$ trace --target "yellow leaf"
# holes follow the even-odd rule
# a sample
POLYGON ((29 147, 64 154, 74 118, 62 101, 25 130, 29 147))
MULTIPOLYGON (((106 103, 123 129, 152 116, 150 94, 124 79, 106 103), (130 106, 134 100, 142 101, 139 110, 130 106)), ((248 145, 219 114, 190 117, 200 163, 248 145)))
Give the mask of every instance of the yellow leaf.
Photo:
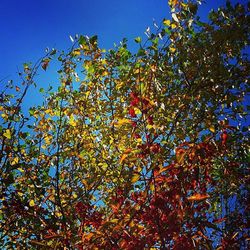
POLYGON ((215 127, 214 126, 210 126, 209 129, 213 134, 215 131, 215 127))
POLYGON ((80 56, 81 52, 80 53, 80 49, 75 49, 72 53, 73 56, 80 56))
POLYGON ((170 20, 164 20, 163 23, 164 25, 169 26, 170 26, 171 22, 170 20))
POLYGON ((130 124, 131 122, 131 120, 126 118, 120 118, 122 119, 118 119, 117 122, 114 123, 115 128, 116 127, 119 127, 126 124, 130 124))
POLYGON ((173 53, 176 51, 176 48, 173 47, 169 47, 170 52, 173 53))
POLYGON ((104 66, 105 65, 107 64, 107 60, 106 59, 102 59, 101 62, 104 66))
POLYGON ((150 130, 152 128, 154 128, 154 126, 149 124, 145 127, 150 130))
POLYGON ((7 116, 4 112, 2 115, 1 113, 1 117, 5 120, 7 120, 8 116, 8 114, 7 116))
POLYGON ((196 193, 198 194, 195 194, 187 198, 189 201, 201 201, 206 199, 210 197, 208 194, 202 194, 196 193))
POLYGON ((140 115, 142 113, 141 110, 135 107, 134 106, 134 110, 136 115, 140 115))
POLYGON ((188 5, 188 4, 185 3, 181 3, 182 7, 185 9, 187 9, 188 5))
POLYGON ((174 29, 178 26, 176 24, 172 23, 171 26, 172 29, 174 29))
POLYGON ((50 144, 51 140, 51 136, 50 135, 46 135, 44 138, 44 140, 46 145, 50 144))
POLYGON ((69 124, 74 127, 78 124, 76 122, 73 115, 71 115, 69 120, 69 124))
POLYGON ((86 91, 85 94, 87 99, 89 97, 90 93, 90 91, 86 91))
POLYGON ((140 175, 138 174, 134 174, 131 180, 132 184, 133 183, 137 182, 140 178, 140 175))
POLYGON ((29 203, 30 208, 31 207, 35 206, 35 204, 34 200, 30 200, 29 203))
POLYGON ((106 76, 110 73, 109 72, 105 70, 105 71, 102 72, 102 76, 106 76))
POLYGON ((179 0, 169 0, 168 3, 171 7, 175 7, 177 5, 178 1, 179 0))
POLYGON ((110 220, 110 223, 117 223, 118 221, 118 219, 114 219, 110 220))
POLYGON ((19 158, 18 157, 14 157, 11 161, 10 163, 12 166, 17 164, 19 162, 19 158))
POLYGON ((7 139, 11 139, 11 133, 10 129, 6 129, 6 130, 3 134, 7 139))
POLYGON ((153 193, 155 190, 155 185, 156 184, 152 183, 150 185, 150 189, 153 193))
POLYGON ((59 218, 63 215, 62 214, 61 212, 55 212, 55 216, 59 218))

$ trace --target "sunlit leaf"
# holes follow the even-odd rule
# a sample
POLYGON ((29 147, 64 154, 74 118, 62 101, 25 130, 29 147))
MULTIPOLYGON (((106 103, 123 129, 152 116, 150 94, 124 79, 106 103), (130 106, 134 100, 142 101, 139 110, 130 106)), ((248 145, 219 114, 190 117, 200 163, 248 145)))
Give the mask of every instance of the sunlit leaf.
POLYGON ((35 203, 33 199, 29 201, 29 205, 30 207, 34 207, 35 205, 35 203))
POLYGON ((210 197, 208 194, 202 194, 198 193, 196 194, 195 194, 187 198, 189 201, 201 201, 206 199, 210 197))
POLYGON ((131 124, 131 120, 126 118, 120 118, 122 119, 118 119, 115 123, 114 121, 114 126, 117 127, 119 127, 123 125, 130 124, 131 124))
POLYGON ((141 37, 136 37, 135 40, 136 43, 141 43, 141 37))
POLYGON ((4 133, 3 134, 7 139, 11 139, 11 130, 10 129, 6 129, 4 133))
POLYGON ((170 20, 165 20, 163 21, 164 25, 169 26, 170 26, 171 22, 170 20))
POLYGON ((133 183, 137 182, 140 178, 140 174, 134 174, 132 177, 131 182, 133 183))

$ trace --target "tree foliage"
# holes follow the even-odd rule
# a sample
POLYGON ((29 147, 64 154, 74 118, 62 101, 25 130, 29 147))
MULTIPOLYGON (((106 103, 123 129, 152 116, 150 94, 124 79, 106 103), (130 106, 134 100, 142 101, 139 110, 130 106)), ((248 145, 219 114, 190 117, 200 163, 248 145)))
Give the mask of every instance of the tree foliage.
POLYGON ((183 249, 236 249, 247 247, 248 238, 247 211, 247 187, 249 152, 247 121, 249 109, 247 102, 249 95, 249 63, 247 55, 249 40, 249 6, 228 4, 215 11, 210 11, 208 22, 202 22, 197 15, 198 1, 169 1, 172 19, 162 21, 161 25, 155 24, 154 30, 146 29, 147 41, 137 36, 138 52, 130 52, 125 39, 116 47, 107 51, 99 48, 96 36, 91 37, 79 36, 69 52, 51 51, 34 66, 26 64, 20 74, 23 84, 17 87, 11 81, 0 97, 0 141, 0 173, 1 189, 0 212, 0 240, 6 249, 183 249), (39 72, 47 70, 55 60, 60 64, 58 75, 60 84, 56 91, 40 89, 44 97, 42 105, 33 107, 26 112, 23 105, 30 87, 35 84, 35 78, 39 72))

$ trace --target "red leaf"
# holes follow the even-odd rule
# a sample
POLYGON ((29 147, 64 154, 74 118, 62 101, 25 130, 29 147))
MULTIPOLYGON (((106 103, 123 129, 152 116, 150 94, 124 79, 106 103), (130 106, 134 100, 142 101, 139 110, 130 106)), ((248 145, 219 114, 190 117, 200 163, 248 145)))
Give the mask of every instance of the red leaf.
POLYGON ((136 117, 135 111, 134 108, 130 108, 129 111, 129 115, 132 117, 136 117))
POLYGON ((222 135, 221 136, 222 141, 222 145, 225 145, 228 137, 228 135, 226 131, 223 131, 222 135))

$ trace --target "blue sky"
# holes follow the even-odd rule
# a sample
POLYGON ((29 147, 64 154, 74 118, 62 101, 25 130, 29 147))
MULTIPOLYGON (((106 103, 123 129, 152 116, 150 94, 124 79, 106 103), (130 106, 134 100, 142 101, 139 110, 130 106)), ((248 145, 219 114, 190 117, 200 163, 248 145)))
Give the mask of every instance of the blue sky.
MULTIPOLYGON (((23 0, 0 0, 0 22, 1 26, 0 31, 1 36, 0 49, 0 80, 4 78, 11 79, 16 77, 17 67, 21 68, 23 62, 34 62, 39 58, 45 54, 45 47, 67 50, 71 45, 69 35, 79 34, 88 35, 98 35, 100 46, 108 49, 112 47, 114 43, 119 43, 124 37, 128 38, 131 45, 133 40, 137 36, 144 36, 144 32, 147 26, 153 26, 153 19, 160 23, 164 17, 169 18, 169 9, 167 4, 167 0, 123 0, 120 1, 110 0, 23 0)), ((200 14, 204 19, 207 16, 209 9, 225 3, 225 0, 207 0, 207 3, 201 7, 200 14)))

